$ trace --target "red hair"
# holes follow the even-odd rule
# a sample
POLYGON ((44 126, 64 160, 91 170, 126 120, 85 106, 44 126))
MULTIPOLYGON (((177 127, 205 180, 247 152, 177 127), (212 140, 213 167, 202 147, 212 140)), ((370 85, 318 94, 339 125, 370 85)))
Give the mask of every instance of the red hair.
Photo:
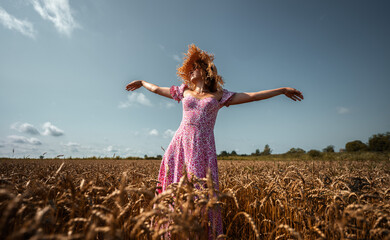
POLYGON ((189 47, 188 51, 183 58, 183 62, 182 66, 177 69, 178 76, 182 79, 183 83, 187 85, 191 89, 195 88, 194 82, 193 84, 190 79, 190 75, 194 68, 200 68, 202 77, 205 82, 206 88, 211 92, 221 91, 223 86, 224 82, 221 76, 217 74, 217 69, 213 62, 214 60, 214 55, 202 50, 193 44, 192 43, 189 47))

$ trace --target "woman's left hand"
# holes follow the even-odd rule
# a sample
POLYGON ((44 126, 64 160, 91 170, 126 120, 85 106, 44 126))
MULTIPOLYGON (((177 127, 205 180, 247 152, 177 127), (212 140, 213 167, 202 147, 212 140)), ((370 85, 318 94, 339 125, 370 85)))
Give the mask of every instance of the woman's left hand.
POLYGON ((304 99, 304 98, 301 92, 293 88, 287 87, 285 87, 283 92, 286 96, 295 101, 300 101, 304 99))
POLYGON ((132 82, 127 85, 126 88, 127 91, 133 91, 143 86, 143 81, 141 80, 136 80, 132 82))

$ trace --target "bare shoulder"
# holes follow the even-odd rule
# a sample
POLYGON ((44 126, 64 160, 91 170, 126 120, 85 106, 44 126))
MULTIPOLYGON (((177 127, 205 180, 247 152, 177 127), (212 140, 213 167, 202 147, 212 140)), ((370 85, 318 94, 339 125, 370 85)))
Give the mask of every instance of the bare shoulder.
POLYGON ((191 94, 192 90, 191 92, 191 88, 190 90, 187 86, 186 88, 184 88, 183 92, 183 96, 188 96, 186 95, 191 94))
POLYGON ((223 90, 220 90, 214 93, 213 94, 217 100, 221 100, 223 95, 223 90))

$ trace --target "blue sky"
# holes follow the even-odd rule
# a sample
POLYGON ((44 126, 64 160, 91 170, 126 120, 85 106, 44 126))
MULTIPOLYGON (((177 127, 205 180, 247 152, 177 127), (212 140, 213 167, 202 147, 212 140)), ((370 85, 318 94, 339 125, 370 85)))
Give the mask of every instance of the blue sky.
POLYGON ((194 43, 203 49, 216 55, 215 63, 224 79, 226 89, 237 92, 249 92, 288 86, 301 90, 306 98, 301 102, 293 102, 282 95, 268 100, 220 109, 215 129, 217 152, 224 150, 248 154, 269 144, 274 153, 283 153, 294 147, 320 150, 332 144, 337 150, 344 147, 346 142, 358 139, 366 143, 373 134, 390 131, 390 27, 390 3, 386 1, 172 1, 121 1, 85 0, 78 1, 20 0, 0 0, 0 157, 37 157, 45 152, 48 158, 61 154, 74 157, 101 156, 137 156, 162 154, 180 123, 182 115, 181 105, 172 100, 151 93, 144 89, 131 93, 125 91, 126 84, 136 79, 142 79, 163 86, 180 85, 176 71, 189 44, 194 43))

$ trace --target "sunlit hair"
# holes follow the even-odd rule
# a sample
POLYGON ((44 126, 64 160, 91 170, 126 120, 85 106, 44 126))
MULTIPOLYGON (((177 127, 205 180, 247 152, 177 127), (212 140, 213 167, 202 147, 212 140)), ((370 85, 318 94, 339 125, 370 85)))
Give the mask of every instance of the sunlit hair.
POLYGON ((213 62, 214 60, 214 55, 202 50, 193 44, 192 43, 189 47, 188 51, 183 58, 183 62, 182 66, 177 69, 177 74, 187 86, 191 89, 195 89, 195 84, 191 82, 190 77, 191 72, 195 69, 200 69, 201 75, 205 83, 206 88, 211 92, 221 91, 224 83, 222 77, 218 74, 217 69, 213 62))

